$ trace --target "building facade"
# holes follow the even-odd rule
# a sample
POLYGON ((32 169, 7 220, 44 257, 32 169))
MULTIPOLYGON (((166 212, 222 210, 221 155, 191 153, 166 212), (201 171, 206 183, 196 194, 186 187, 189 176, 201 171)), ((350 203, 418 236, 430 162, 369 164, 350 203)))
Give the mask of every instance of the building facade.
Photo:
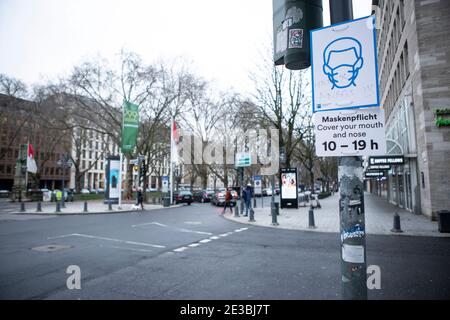
MULTIPOLYGON (((21 146, 29 143, 33 145, 38 170, 36 174, 27 174, 26 178, 22 178, 27 185, 26 188, 46 188, 51 189, 60 188, 64 183, 67 184, 69 177, 68 171, 58 166, 58 162, 70 147, 70 138, 65 132, 49 129, 44 123, 40 121, 40 117, 36 114, 35 103, 30 101, 6 95, 0 94, 0 180, 0 189, 5 190, 12 191, 14 184, 14 180, 17 176, 16 166, 21 146)), ((49 105, 41 104, 38 108, 49 108, 49 105)))
POLYGON ((383 178, 369 180, 369 190, 385 198, 390 202, 417 214, 423 214, 430 218, 435 219, 438 210, 450 210, 450 126, 437 124, 438 117, 450 118, 450 38, 448 32, 450 25, 450 1, 442 0, 427 1, 417 0, 373 0, 377 21, 378 61, 381 101, 386 115, 386 136, 389 155, 402 155, 406 158, 404 165, 392 166, 383 178))

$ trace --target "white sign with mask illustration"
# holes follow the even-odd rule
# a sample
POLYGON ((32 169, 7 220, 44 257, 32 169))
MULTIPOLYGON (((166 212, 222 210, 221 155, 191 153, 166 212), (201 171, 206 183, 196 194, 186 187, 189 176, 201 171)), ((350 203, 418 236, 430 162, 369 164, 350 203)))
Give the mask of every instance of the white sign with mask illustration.
POLYGON ((376 107, 380 105, 378 89, 378 76, 375 22, 374 16, 363 18, 311 31, 311 45, 313 92, 313 112, 318 112, 361 108, 376 107))

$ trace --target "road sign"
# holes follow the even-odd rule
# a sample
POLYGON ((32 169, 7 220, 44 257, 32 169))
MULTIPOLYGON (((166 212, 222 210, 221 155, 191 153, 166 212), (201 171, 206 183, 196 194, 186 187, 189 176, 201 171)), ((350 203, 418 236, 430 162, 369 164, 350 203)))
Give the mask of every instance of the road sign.
POLYGON ((254 194, 261 195, 262 193, 262 181, 261 176, 254 176, 254 194))
POLYGON ((312 82, 313 94, 313 112, 340 110, 359 108, 374 107, 380 105, 378 85, 378 76, 375 21, 374 15, 344 23, 334 25, 311 31, 312 82))
POLYGON ((137 165, 139 163, 139 159, 131 159, 130 162, 130 164, 137 165))
POLYGON ((238 167, 247 167, 251 166, 251 155, 248 153, 237 153, 236 155, 236 159, 235 166, 238 167))
POLYGON ((355 156, 363 156, 382 155, 386 154, 385 121, 384 110, 379 108, 369 108, 371 109, 351 110, 347 110, 315 113, 314 118, 316 138, 316 152, 318 157, 355 156))

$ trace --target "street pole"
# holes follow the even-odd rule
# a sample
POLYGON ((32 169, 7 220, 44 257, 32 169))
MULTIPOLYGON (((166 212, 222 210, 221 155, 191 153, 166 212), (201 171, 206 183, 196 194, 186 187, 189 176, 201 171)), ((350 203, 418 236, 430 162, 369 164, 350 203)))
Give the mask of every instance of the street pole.
MULTIPOLYGON (((119 169, 119 175, 118 179, 119 191, 118 208, 120 210, 121 210, 122 196, 122 173, 123 157, 123 153, 121 152, 120 151, 119 169)), ((106 191, 106 187, 105 185, 105 189, 106 191)))
POLYGON ((173 137, 173 132, 174 118, 172 115, 171 119, 170 130, 170 168, 169 166, 170 174, 169 178, 170 194, 170 203, 172 206, 173 202, 173 137))
POLYGON ((244 174, 244 167, 241 167, 240 170, 240 200, 241 198, 240 205, 240 211, 242 215, 244 211, 243 193, 244 174))
MULTIPOLYGON (((367 300, 367 283, 366 250, 363 177, 362 157, 353 156, 339 157, 339 166, 340 198, 339 202, 340 220, 341 244, 341 264, 342 298, 346 300, 367 300), (351 230, 357 233, 355 237, 345 237, 345 234, 351 230)), ((341 23, 353 19, 352 0, 329 0, 331 24, 341 23)))
POLYGON ((141 158, 139 154, 138 155, 138 168, 137 175, 136 192, 136 205, 138 205, 138 196, 140 185, 140 179, 141 163, 141 158))

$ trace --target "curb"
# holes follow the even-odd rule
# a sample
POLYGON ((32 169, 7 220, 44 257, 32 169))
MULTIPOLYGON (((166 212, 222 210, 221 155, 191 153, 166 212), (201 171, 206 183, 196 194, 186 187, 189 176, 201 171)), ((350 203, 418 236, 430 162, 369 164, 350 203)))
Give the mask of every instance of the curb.
MULTIPOLYGON (((311 229, 307 227, 303 228, 293 227, 289 227, 278 225, 279 226, 257 224, 254 222, 249 222, 248 220, 240 221, 226 215, 222 215, 223 218, 233 222, 243 224, 250 225, 256 227, 278 229, 294 231, 310 232, 319 233, 328 233, 339 234, 339 231, 331 231, 316 229, 311 229)), ((394 233, 386 231, 385 233, 375 232, 377 233, 367 232, 366 235, 389 236, 417 237, 443 238, 450 238, 450 233, 424 234, 420 232, 414 231, 409 232, 404 230, 404 233, 394 233)))
MULTIPOLYGON (((124 213, 137 212, 141 212, 143 211, 139 209, 137 210, 125 210, 99 211, 93 212, 95 211, 81 212, 70 212, 66 213, 62 212, 58 213, 54 212, 46 212, 48 213, 42 212, 34 212, 36 211, 30 212, 27 211, 23 212, 11 212, 8 214, 25 215, 48 216, 68 216, 79 215, 84 216, 96 214, 115 214, 124 213)), ((182 207, 184 205, 172 205, 174 206, 157 208, 146 210, 144 211, 149 211, 174 208, 182 207)))

